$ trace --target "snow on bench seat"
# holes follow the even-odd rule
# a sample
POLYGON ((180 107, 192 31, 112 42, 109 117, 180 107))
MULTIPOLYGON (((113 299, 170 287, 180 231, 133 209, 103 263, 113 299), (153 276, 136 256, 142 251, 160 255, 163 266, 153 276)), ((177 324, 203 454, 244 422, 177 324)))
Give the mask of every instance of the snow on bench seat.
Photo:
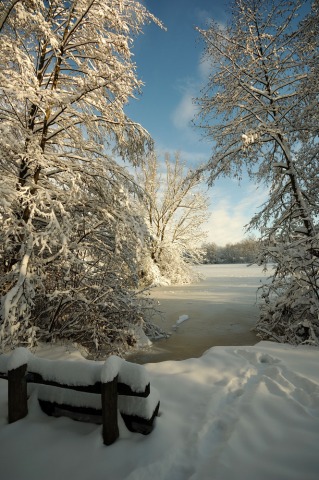
POLYGON ((145 369, 140 365, 128 362, 121 358, 113 355, 107 358, 105 362, 101 361, 85 360, 53 360, 36 357, 27 348, 19 347, 10 355, 0 355, 0 372, 7 374, 8 370, 16 369, 25 364, 28 365, 27 371, 41 376, 44 380, 62 385, 75 386, 85 386, 94 385, 99 382, 106 383, 111 381, 118 375, 118 382, 129 386, 132 391, 138 393, 145 392, 150 382, 149 378, 145 369))

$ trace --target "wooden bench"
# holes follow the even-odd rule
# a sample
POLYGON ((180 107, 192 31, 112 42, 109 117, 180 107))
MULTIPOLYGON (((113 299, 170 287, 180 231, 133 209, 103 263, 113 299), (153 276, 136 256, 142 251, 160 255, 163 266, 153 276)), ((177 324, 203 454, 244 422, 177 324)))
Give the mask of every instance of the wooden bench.
POLYGON ((126 361, 116 356, 109 357, 105 362, 62 360, 50 360, 37 357, 33 355, 27 349, 18 348, 10 355, 0 355, 0 378, 8 379, 8 422, 12 423, 26 416, 28 412, 28 395, 36 388, 39 403, 43 411, 52 416, 67 416, 76 420, 93 422, 103 426, 103 444, 110 445, 119 437, 118 420, 118 411, 121 415, 127 428, 131 431, 149 435, 154 427, 155 418, 158 414, 160 402, 158 392, 151 386, 144 367, 126 361))

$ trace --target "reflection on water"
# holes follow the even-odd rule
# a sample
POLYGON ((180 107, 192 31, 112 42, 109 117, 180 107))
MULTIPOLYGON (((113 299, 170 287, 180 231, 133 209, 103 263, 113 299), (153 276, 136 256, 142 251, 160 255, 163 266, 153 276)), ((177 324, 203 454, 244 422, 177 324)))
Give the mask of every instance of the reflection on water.
POLYGON ((259 310, 257 304, 257 289, 272 272, 265 274, 261 267, 241 265, 204 265, 197 268, 204 277, 199 283, 189 285, 157 287, 152 290, 152 295, 159 303, 158 309, 163 312, 154 320, 162 329, 172 334, 169 338, 156 341, 150 348, 129 356, 128 360, 140 363, 158 362, 168 360, 180 360, 195 357, 199 357, 208 349, 213 346, 224 345, 253 345, 259 341, 252 329, 258 317, 259 310), (182 314, 190 317, 175 330, 171 329, 182 314))

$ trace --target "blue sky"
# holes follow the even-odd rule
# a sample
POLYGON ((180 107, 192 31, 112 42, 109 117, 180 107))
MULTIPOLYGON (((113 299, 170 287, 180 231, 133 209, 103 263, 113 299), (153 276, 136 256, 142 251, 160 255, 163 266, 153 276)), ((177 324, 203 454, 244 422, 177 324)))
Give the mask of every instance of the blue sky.
MULTIPOLYGON (((181 152, 181 157, 190 165, 195 167, 209 160, 211 148, 208 142, 202 139, 199 131, 190 124, 196 113, 192 99, 200 94, 200 90, 205 84, 207 77, 207 65, 202 61, 203 43, 195 27, 206 27, 209 17, 224 24, 227 20, 227 11, 226 2, 219 0, 145 0, 144 5, 165 24, 167 32, 154 25, 147 26, 144 30, 144 34, 135 41, 134 52, 138 75, 144 82, 143 93, 126 108, 129 116, 143 125, 154 138, 158 152, 181 152)), ((204 229, 209 232, 208 241, 213 241, 219 245, 240 241, 246 235, 242 227, 247 224, 259 205, 265 200, 265 193, 258 190, 245 178, 239 186, 236 179, 221 179, 208 191, 211 199, 210 217, 204 229)))

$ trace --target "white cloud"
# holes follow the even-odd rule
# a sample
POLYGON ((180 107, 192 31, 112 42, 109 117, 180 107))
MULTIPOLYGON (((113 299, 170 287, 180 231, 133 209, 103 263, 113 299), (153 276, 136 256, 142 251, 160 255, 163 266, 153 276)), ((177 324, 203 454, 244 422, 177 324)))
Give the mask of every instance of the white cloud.
POLYGON ((199 23, 200 28, 207 29, 212 22, 216 22, 223 30, 226 26, 226 22, 228 16, 225 10, 224 6, 220 6, 214 5, 214 11, 211 11, 203 9, 196 9, 195 15, 198 23, 199 23))
POLYGON ((186 130, 188 134, 191 134, 191 122, 196 116, 200 108, 194 103, 194 99, 200 95, 201 88, 207 83, 209 76, 212 71, 212 65, 210 59, 209 59, 203 55, 200 55, 197 66, 197 72, 195 69, 196 75, 192 78, 187 78, 180 82, 184 85, 180 89, 182 93, 179 103, 173 111, 171 117, 174 126, 180 130, 186 130))
POLYGON ((222 247, 228 243, 235 243, 240 241, 247 236, 245 227, 250 221, 253 215, 258 211, 258 207, 264 202, 267 194, 267 190, 259 191, 252 185, 247 189, 245 194, 238 203, 227 193, 216 202, 214 199, 214 188, 212 191, 212 200, 211 215, 204 228, 208 233, 207 242, 213 242, 222 247))
POLYGON ((198 67, 199 74, 201 78, 201 81, 204 83, 208 80, 209 76, 212 72, 212 63, 210 59, 207 56, 203 55, 200 58, 199 62, 198 67))
POLYGON ((194 95, 191 91, 186 91, 183 95, 180 102, 173 112, 172 117, 173 125, 177 128, 181 130, 186 129, 184 128, 189 128, 191 120, 193 120, 196 114, 197 106, 193 103, 193 99, 194 95))
POLYGON ((197 22, 203 27, 207 27, 209 24, 213 19, 212 12, 209 11, 204 9, 196 8, 195 14, 197 22))
POLYGON ((238 207, 234 209, 228 200, 221 200, 211 211, 211 215, 206 227, 208 232, 208 236, 207 241, 216 243, 218 245, 223 246, 228 243, 235 243, 240 241, 245 237, 244 225, 248 223, 249 219, 242 210, 238 209, 238 207))

